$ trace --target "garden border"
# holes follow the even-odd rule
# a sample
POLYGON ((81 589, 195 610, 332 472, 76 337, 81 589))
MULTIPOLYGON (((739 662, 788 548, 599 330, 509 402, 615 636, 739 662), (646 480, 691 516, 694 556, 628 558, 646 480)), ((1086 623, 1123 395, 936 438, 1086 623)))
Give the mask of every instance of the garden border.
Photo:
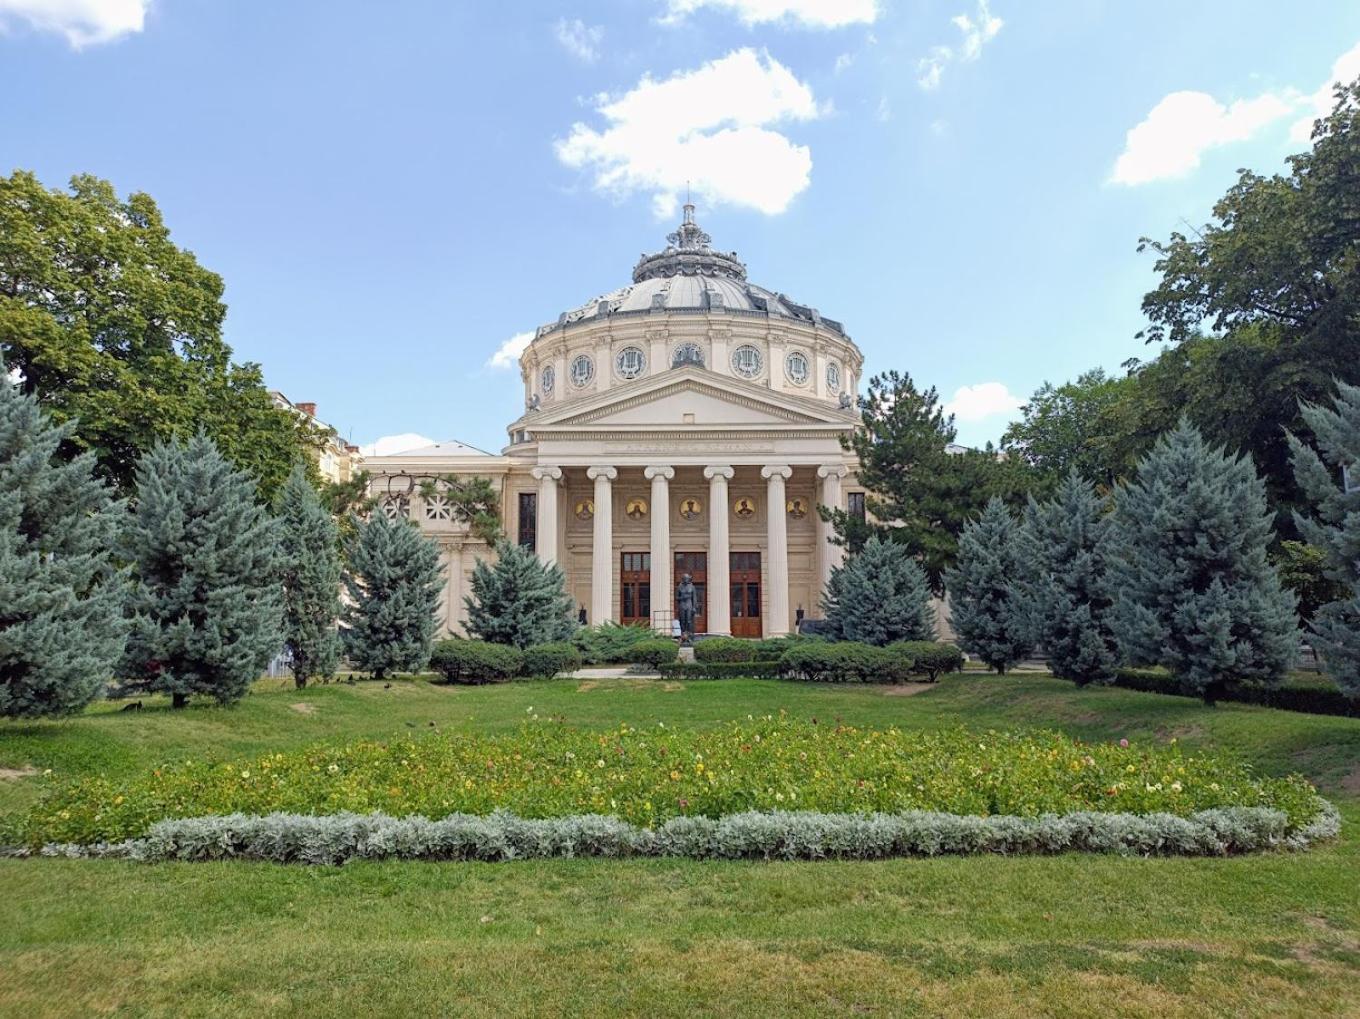
MULTIPOLYGON (((1264 807, 1216 808, 1189 815, 1080 812, 1060 815, 986 817, 922 811, 893 814, 831 814, 815 812, 745 812, 720 818, 678 817, 650 830, 610 816, 590 814, 531 820, 502 811, 485 816, 457 814, 434 821, 422 816, 394 817, 379 813, 232 815, 162 820, 144 837, 111 844, 48 844, 38 854, 53 857, 129 859, 142 862, 240 860, 337 866, 351 860, 499 861, 575 857, 680 857, 697 859, 858 860, 974 854, 1051 854, 1071 851, 1144 856, 1219 856, 1274 849, 1302 849, 1340 833, 1340 814, 1331 803, 1319 796, 1317 817, 1291 834, 1284 812, 1264 807)), ((30 856, 31 849, 10 847, 0 855, 30 856)))

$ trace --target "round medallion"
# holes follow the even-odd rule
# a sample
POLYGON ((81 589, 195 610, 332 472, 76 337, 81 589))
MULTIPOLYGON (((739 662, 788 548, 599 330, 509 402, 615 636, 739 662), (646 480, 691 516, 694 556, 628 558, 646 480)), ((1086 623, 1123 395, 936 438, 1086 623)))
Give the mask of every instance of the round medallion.
POLYGON ((793 351, 786 356, 785 363, 785 368, 788 379, 794 384, 800 386, 806 385, 810 377, 810 367, 807 355, 800 351, 793 351))
POLYGON ((540 389, 544 394, 548 394, 552 393, 555 383, 555 368, 551 365, 547 365, 542 369, 540 379, 540 389))
POLYGON ((628 346, 619 351, 615 360, 616 371, 620 378, 627 380, 634 379, 643 373, 646 365, 645 355, 641 349, 635 346, 628 346))
POLYGON ((674 349, 672 357, 672 367, 676 368, 690 365, 704 367, 704 357, 702 348, 697 343, 682 343, 674 349))
POLYGON ((733 508, 734 515, 743 520, 749 519, 755 515, 756 509, 754 502, 750 497, 739 497, 735 502, 733 508))
POLYGON ((841 391, 841 376, 840 367, 836 361, 831 361, 827 363, 826 374, 826 382, 828 390, 831 395, 838 395, 841 391))
POLYGON ((588 520, 594 517, 594 507, 593 500, 589 499, 583 499, 575 503, 574 512, 576 517, 581 520, 588 520))
POLYGON ((732 369, 737 375, 750 379, 758 377, 763 369, 763 357, 760 350, 755 346, 747 344, 738 347, 733 351, 731 357, 732 369))
POLYGON ((648 506, 646 500, 641 498, 632 498, 627 501, 625 508, 625 514, 629 520, 638 521, 645 519, 648 513, 648 506))
POLYGON ((588 355, 583 354, 577 356, 572 362, 570 372, 572 384, 579 388, 583 388, 591 382, 594 376, 594 364, 592 358, 588 355))
POLYGON ((688 521, 694 520, 698 518, 702 515, 702 503, 698 498, 688 497, 681 500, 679 506, 679 513, 682 518, 688 521))
POLYGON ((786 509, 790 518, 797 520, 804 519, 807 515, 808 510, 806 501, 801 498, 790 498, 786 504, 786 509))

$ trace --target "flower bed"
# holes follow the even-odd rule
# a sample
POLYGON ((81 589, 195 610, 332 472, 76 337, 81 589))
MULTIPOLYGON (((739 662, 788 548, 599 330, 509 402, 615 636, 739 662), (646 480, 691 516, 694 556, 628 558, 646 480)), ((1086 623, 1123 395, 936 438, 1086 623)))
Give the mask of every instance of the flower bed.
POLYGON ((1177 745, 1081 744, 1052 731, 1010 732, 867 730, 768 717, 709 730, 619 729, 591 732, 535 720, 513 735, 432 737, 320 746, 227 764, 196 761, 166 766, 132 782, 95 777, 57 785, 19 824, 25 844, 113 842, 144 835, 162 819, 241 814, 376 814, 433 819, 507 811, 526 819, 606 814, 648 831, 680 817, 720 819, 751 812, 808 811, 857 816, 925 811, 959 816, 1028 818, 1083 813, 1189 816, 1224 808, 1262 808, 1277 813, 1286 836, 1308 827, 1324 808, 1312 787, 1301 778, 1262 779, 1230 757, 1184 753, 1177 745))

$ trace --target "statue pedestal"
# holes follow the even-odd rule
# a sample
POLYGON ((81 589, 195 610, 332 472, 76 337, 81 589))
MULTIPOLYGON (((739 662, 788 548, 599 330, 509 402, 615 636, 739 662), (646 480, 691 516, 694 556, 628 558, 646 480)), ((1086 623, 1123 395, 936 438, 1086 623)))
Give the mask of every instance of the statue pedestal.
POLYGON ((694 648, 690 645, 686 644, 679 647, 679 659, 683 662, 691 662, 695 661, 694 648))

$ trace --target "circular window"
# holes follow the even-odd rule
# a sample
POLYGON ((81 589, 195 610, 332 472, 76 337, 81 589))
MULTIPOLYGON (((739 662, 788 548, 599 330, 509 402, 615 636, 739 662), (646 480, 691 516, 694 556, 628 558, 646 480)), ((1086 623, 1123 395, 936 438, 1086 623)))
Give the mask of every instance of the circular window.
POLYGON ((732 368, 735 373, 746 378, 755 378, 761 374, 763 367, 763 358, 759 349, 751 345, 744 345, 736 348, 732 354, 732 368))
POLYGON ((836 362, 832 361, 827 363, 826 374, 826 382, 828 390, 832 395, 836 395, 840 393, 841 389, 841 375, 839 366, 836 362))
POLYGON ((645 356, 641 348, 631 346, 623 349, 618 352, 615 363, 617 374, 625 380, 631 380, 641 375, 645 368, 645 356))
POLYGON ((540 385, 541 391, 545 394, 550 394, 553 390, 555 382, 555 369, 551 364, 542 368, 540 385))
POLYGON ((685 343, 675 347, 672 358, 672 367, 676 368, 689 365, 704 367, 704 356, 701 347, 695 343, 685 343))
POLYGON ((787 355, 785 365, 786 373, 790 381, 799 386, 806 385, 810 376, 810 368, 807 356, 798 350, 787 355))
POLYGON ((572 382, 577 388, 581 388, 590 383, 594 375, 594 367, 593 360, 587 355, 583 354, 577 356, 572 363, 570 373, 572 382))

